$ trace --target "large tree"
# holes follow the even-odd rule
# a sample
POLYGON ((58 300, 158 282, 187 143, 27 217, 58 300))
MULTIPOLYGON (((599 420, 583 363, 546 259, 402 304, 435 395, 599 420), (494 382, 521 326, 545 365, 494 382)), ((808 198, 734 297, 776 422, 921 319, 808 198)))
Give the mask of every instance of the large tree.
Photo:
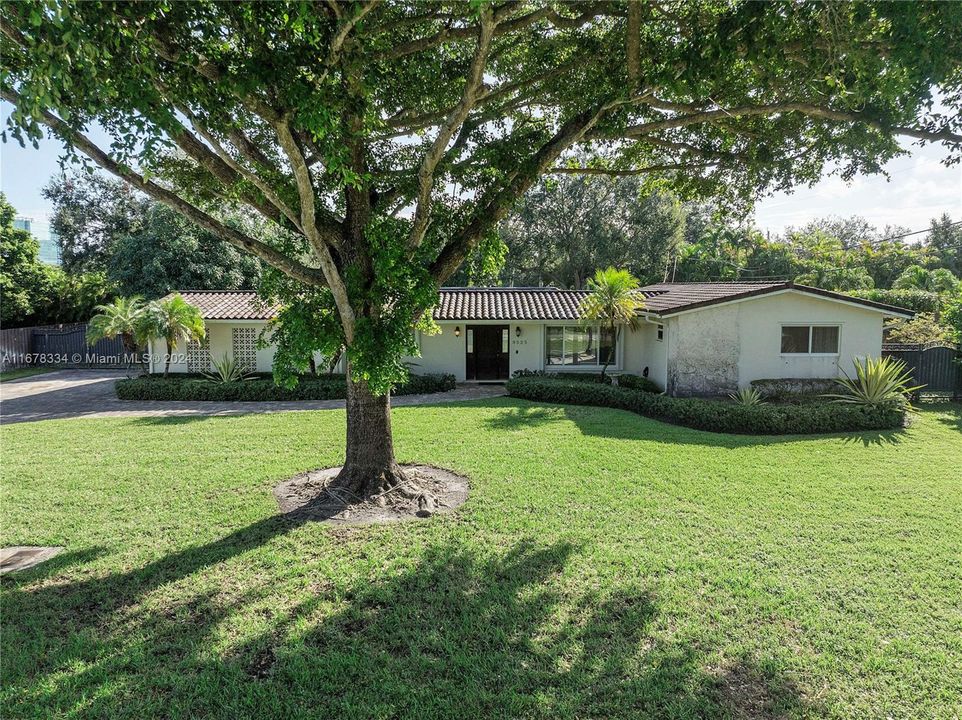
POLYGON ((564 175, 544 179, 529 191, 499 228, 508 251, 501 277, 512 285, 553 285, 581 290, 597 269, 610 266, 626 269, 646 283, 663 280, 670 255, 681 240, 684 226, 684 212, 678 199, 669 193, 655 190, 646 191, 638 177, 602 177, 591 175, 564 175))
POLYGON ((307 287, 327 289, 349 362, 346 463, 339 480, 360 495, 403 483, 391 443, 389 387, 406 372, 401 357, 412 350, 410 327, 436 300, 436 292, 541 175, 557 171, 654 174, 684 193, 713 192, 730 201, 816 179, 828 161, 838 162, 846 174, 875 170, 900 151, 897 136, 952 144, 956 160, 962 137, 962 4, 775 2, 443 2, 139 3, 32 1, 0 7, 3 58, 2 97, 17 106, 9 119, 14 137, 36 139, 43 125, 94 162, 307 287), (293 241, 275 245, 225 225, 219 211, 228 203, 244 203, 289 230, 293 241), (97 147, 84 132, 96 122, 115 139, 110 148, 97 147), (932 87, 942 88, 949 113, 933 112, 932 87), (583 170, 567 161, 576 151, 595 155, 583 170))

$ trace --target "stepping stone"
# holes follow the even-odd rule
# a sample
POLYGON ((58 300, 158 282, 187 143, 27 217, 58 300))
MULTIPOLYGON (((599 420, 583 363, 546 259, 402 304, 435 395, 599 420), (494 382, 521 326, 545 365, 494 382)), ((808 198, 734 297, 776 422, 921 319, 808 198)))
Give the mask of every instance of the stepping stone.
POLYGON ((48 547, 40 546, 14 546, 0 549, 0 574, 31 568, 55 556, 64 550, 64 547, 52 546, 48 547))

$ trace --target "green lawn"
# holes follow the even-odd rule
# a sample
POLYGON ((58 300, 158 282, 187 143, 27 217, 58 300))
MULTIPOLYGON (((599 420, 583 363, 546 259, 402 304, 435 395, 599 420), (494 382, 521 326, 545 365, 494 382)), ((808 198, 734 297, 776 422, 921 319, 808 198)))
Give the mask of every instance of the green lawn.
POLYGON ((22 368, 13 369, 0 372, 0 382, 10 381, 53 372, 58 368, 26 367, 22 368))
POLYGON ((51 421, 2 427, 2 544, 65 544, 65 554, 32 571, 2 578, 2 718, 482 717, 594 718, 835 717, 959 717, 962 702, 962 405, 931 406, 904 432, 806 438, 763 438, 717 435, 666 425, 621 411, 536 405, 506 398, 489 402, 397 409, 394 424, 400 459, 444 465, 472 477, 472 496, 458 514, 390 527, 341 528, 277 519, 271 486, 298 471, 339 462, 344 414, 336 411, 214 418, 51 421))

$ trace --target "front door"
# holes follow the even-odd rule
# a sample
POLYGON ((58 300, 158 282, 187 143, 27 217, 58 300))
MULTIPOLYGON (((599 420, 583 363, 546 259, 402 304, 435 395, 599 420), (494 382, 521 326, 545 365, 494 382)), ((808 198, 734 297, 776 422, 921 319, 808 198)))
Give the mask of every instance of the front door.
POLYGON ((505 380, 509 378, 509 325, 468 325, 466 329, 466 380, 488 381, 505 380))

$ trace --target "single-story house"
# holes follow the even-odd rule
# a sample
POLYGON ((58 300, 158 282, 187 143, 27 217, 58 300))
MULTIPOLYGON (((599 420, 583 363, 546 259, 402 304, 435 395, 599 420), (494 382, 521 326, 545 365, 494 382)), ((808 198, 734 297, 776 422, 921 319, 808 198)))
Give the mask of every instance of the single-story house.
MULTIPOLYGON (((453 373, 458 381, 504 381, 518 370, 597 372, 606 358, 611 358, 610 372, 644 375, 674 395, 723 394, 748 385, 752 380, 775 378, 834 378, 853 371, 855 359, 881 354, 883 320, 887 317, 912 317, 911 311, 791 282, 721 282, 713 283, 660 283, 643 287, 644 309, 639 312, 640 327, 611 336, 597 326, 585 325, 579 319, 579 305, 588 292, 544 287, 489 287, 443 288, 432 315, 442 331, 438 334, 418 333, 419 358, 411 358, 418 372, 453 373)), ((262 306, 251 291, 181 292, 186 300, 200 308, 209 332, 204 343, 177 348, 170 369, 175 372, 206 371, 212 359, 229 354, 256 372, 271 370, 273 347, 257 348, 258 337, 273 315, 273 310, 262 306)), ((162 371, 165 344, 159 339, 151 343, 152 372, 162 371)))

